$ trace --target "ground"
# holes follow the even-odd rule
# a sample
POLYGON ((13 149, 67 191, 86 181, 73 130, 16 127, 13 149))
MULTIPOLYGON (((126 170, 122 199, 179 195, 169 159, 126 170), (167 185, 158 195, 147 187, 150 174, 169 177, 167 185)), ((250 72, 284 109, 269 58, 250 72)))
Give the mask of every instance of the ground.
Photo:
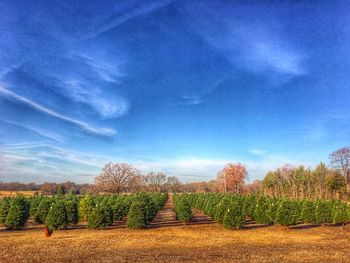
POLYGON ((149 228, 144 230, 129 230, 125 228, 125 222, 120 222, 105 230, 88 230, 81 225, 74 228, 62 231, 55 231, 50 239, 45 237, 42 226, 29 224, 24 230, 14 231, 0 230, 0 262, 179 262, 183 261, 188 262, 350 262, 349 256, 350 246, 350 226, 345 227, 329 226, 297 226, 292 229, 270 226, 248 225, 246 229, 235 231, 225 229, 197 211, 194 211, 196 215, 192 223, 185 225, 177 221, 171 208, 172 203, 168 203, 166 207, 157 217, 149 228))

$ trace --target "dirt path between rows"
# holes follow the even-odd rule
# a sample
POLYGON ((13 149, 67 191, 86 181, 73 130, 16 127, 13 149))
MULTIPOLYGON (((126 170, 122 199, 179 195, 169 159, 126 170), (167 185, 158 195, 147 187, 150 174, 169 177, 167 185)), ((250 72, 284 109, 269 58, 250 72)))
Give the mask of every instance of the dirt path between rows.
MULTIPOLYGON (((169 194, 169 197, 164 207, 157 215, 147 228, 151 228, 167 227, 171 226, 183 226, 184 224, 176 219, 176 214, 173 209, 174 207, 172 194, 169 194)), ((214 222, 212 218, 205 215, 200 211, 196 209, 192 208, 193 216, 193 217, 191 221, 186 223, 186 225, 208 224, 213 224, 214 222)))

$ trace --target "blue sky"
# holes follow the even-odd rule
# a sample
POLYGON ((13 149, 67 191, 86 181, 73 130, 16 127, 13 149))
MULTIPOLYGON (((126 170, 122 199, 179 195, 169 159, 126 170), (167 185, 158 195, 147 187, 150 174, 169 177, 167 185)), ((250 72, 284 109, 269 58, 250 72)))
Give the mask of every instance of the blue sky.
POLYGON ((129 162, 146 173, 152 170, 178 176, 183 181, 211 180, 227 162, 242 162, 247 166, 250 181, 263 177, 265 173, 286 163, 293 164, 315 165, 320 161, 328 162, 328 154, 339 147, 349 145, 350 133, 350 5, 347 1, 104 1, 3 1, 0 6, 0 181, 59 181, 92 182, 106 162, 129 162))

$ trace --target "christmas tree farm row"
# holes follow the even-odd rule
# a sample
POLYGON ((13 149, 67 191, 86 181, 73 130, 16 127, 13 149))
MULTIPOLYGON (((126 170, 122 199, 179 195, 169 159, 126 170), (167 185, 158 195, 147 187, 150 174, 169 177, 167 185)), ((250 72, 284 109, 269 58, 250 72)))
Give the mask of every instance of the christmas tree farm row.
POLYGON ((127 227, 132 229, 143 228, 151 221, 166 202, 168 197, 167 193, 162 194, 158 193, 139 193, 134 195, 117 195, 95 196, 91 195, 79 196, 72 194, 67 195, 59 194, 52 197, 40 196, 27 198, 20 196, 9 198, 4 198, 0 203, 0 224, 4 224, 7 229, 19 229, 24 227, 28 219, 32 217, 37 224, 44 224, 50 229, 65 229, 69 225, 74 225, 80 222, 87 222, 87 227, 94 229, 101 229, 113 224, 113 222, 121 220, 128 215, 127 227))
POLYGON ((273 224, 285 226, 290 226, 300 224, 340 224, 344 225, 350 222, 350 205, 344 202, 333 200, 293 200, 282 198, 281 199, 262 196, 249 195, 245 196, 233 194, 203 193, 198 194, 183 194, 182 198, 187 200, 191 206, 202 211, 207 215, 211 217, 217 222, 224 225, 227 229, 239 229, 244 227, 248 221, 254 221, 258 224, 273 224))

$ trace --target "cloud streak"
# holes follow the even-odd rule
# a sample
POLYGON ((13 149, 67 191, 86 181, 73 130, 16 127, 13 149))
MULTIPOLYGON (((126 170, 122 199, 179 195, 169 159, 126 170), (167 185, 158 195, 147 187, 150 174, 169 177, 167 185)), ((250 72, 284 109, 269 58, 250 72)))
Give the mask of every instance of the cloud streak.
POLYGON ((45 114, 56 118, 79 127, 83 130, 90 133, 98 135, 107 136, 112 136, 116 135, 117 132, 113 129, 109 128, 96 128, 90 125, 78 120, 74 119, 62 114, 48 108, 33 101, 4 88, 4 87, 0 86, 0 94, 6 97, 18 102, 26 105, 40 112, 45 114))

